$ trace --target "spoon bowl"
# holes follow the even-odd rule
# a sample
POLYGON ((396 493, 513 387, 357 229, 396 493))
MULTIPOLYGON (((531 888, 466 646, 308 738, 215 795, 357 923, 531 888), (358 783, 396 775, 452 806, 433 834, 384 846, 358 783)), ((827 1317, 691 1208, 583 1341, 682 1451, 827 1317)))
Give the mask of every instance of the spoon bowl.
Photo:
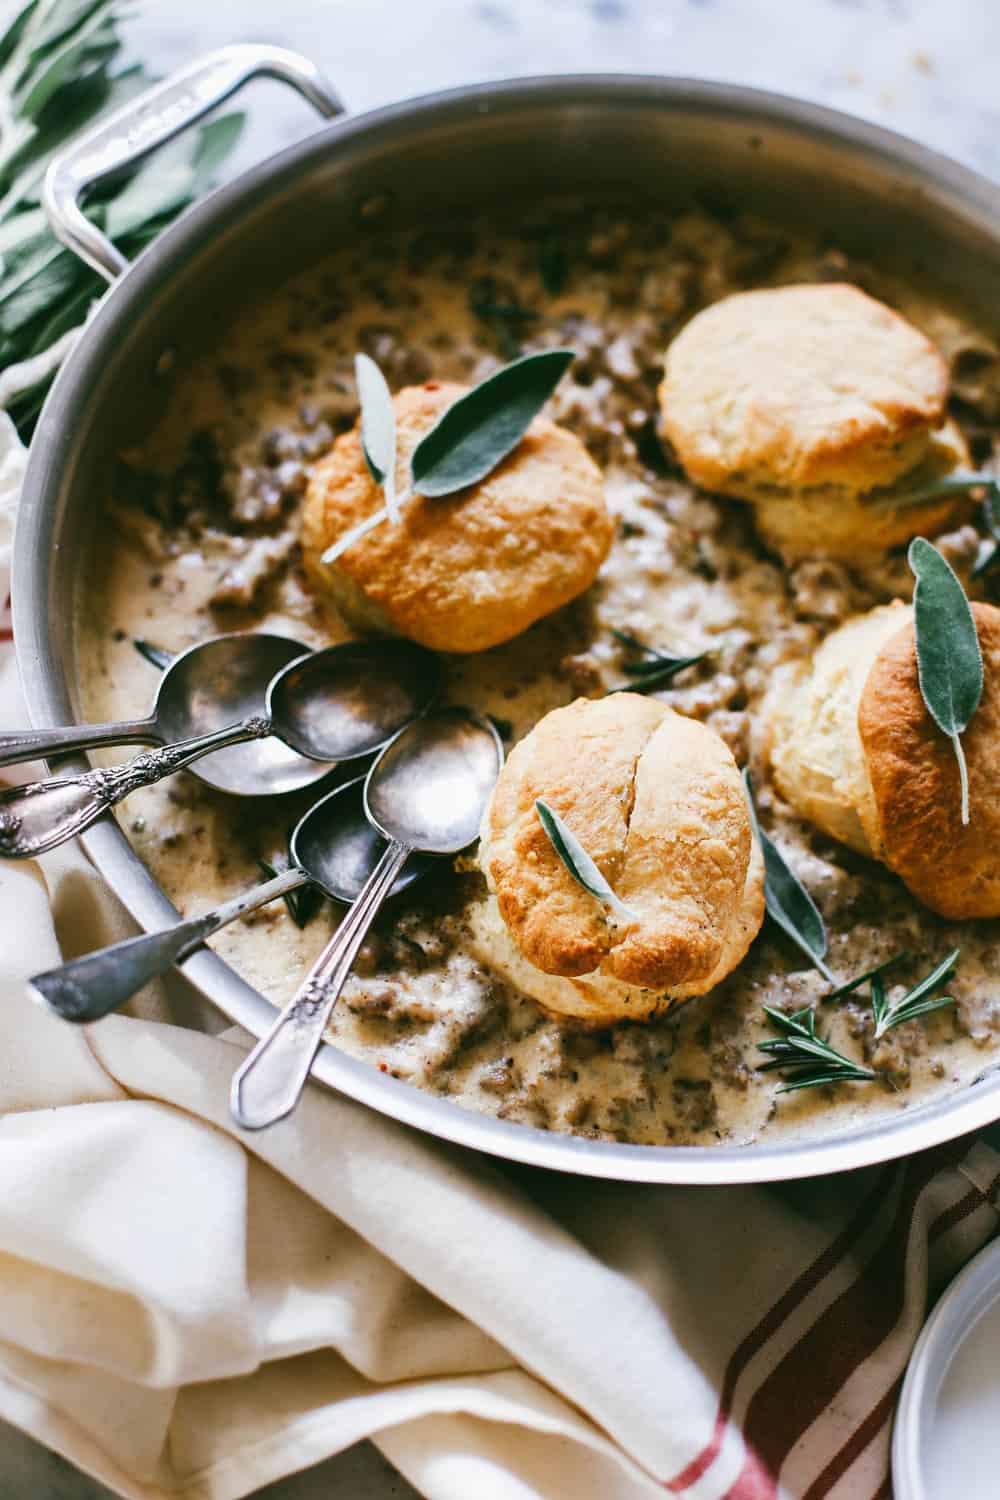
MULTIPOLYGON (((268 685, 281 669, 311 653, 309 647, 293 639, 269 633, 246 632, 215 637, 195 644, 173 658, 157 652, 166 659, 151 712, 145 718, 109 724, 76 724, 60 728, 0 732, 0 767, 108 746, 131 744, 165 746, 196 740, 249 720, 264 721, 268 685)), ((267 795, 304 788, 322 778, 329 769, 272 738, 234 744, 205 755, 190 773, 217 790, 242 795, 267 795)))
POLYGON ((320 761, 351 761, 381 748, 392 735, 423 713, 441 690, 442 668, 440 657, 405 639, 385 638, 345 643, 299 658, 275 676, 266 693, 266 711, 276 734, 302 755, 320 761))
MULTIPOLYGON (((223 789, 245 795, 290 791, 329 772, 337 762, 360 759, 389 742, 405 724, 425 713, 440 687, 443 667, 435 655, 408 641, 370 641, 336 645, 292 661, 268 685, 264 712, 149 751, 120 766, 34 782, 0 792, 0 857, 25 859, 45 852, 83 831, 126 796, 204 758, 273 740, 297 758, 289 771, 270 744, 263 745, 263 760, 247 763, 245 781, 233 776, 223 789), (307 756, 303 773, 298 752, 307 756)), ((76 738, 76 744, 120 743, 121 730, 156 741, 160 733, 156 719, 129 726, 84 726, 49 733, 49 737, 76 738)), ((206 716, 215 716, 214 692, 240 693, 240 687, 222 667, 179 698, 206 716)), ((32 730, 20 736, 21 741, 39 736, 32 730)))
MULTIPOLYGON (((342 905, 351 905, 357 898, 385 850, 386 842, 366 817, 364 805, 365 776, 360 776, 329 793, 309 809, 295 828, 290 839, 290 851, 293 864, 307 875, 328 897, 342 905)), ((437 863, 432 857, 415 854, 397 875, 389 894, 393 898, 407 890, 437 863)))
POLYGON ((483 811, 503 762, 503 745, 493 723, 458 707, 445 709, 409 725, 389 744, 371 768, 365 786, 365 811, 382 837, 430 855, 456 854, 477 839, 483 811))
MULTIPOLYGON (((276 673, 313 653, 298 641, 272 634, 242 633, 222 636, 197 644, 176 657, 164 671, 153 710, 161 744, 201 737, 266 712, 267 690, 276 673)), ((212 752, 190 767, 190 773, 217 790, 241 796, 275 795, 302 789, 324 777, 331 768, 271 736, 212 752)))

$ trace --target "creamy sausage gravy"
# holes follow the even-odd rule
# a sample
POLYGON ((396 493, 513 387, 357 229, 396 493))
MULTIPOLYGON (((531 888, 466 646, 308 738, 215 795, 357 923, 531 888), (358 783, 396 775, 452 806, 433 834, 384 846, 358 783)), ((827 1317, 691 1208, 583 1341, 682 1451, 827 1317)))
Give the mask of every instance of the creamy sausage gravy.
MULTIPOLYGON (((571 345, 578 356, 551 403, 551 415, 579 434, 603 469, 619 535, 598 582, 585 597, 502 648, 448 662, 450 698, 494 715, 509 746, 550 709, 625 681, 612 625, 680 654, 714 653, 661 696, 716 729, 754 771, 762 819, 820 906, 830 931, 830 966, 844 979, 905 947, 912 957, 888 977, 910 982, 957 945, 956 1008, 900 1027, 874 1046, 866 1001, 849 998, 824 1010, 835 1044, 879 1069, 882 1081, 776 1096, 779 1079, 755 1072, 765 1002, 791 1010, 818 998, 828 986, 769 925, 744 963, 717 991, 652 1024, 624 1024, 598 1034, 552 1021, 493 974, 482 878, 467 858, 429 878, 379 921, 335 1014, 330 1039, 349 1054, 465 1107, 548 1129, 635 1143, 710 1145, 821 1135, 890 1116, 969 1083, 1000 1057, 1000 923, 950 924, 920 908, 894 877, 796 820, 767 781, 762 703, 767 687, 846 617, 911 590, 904 556, 893 554, 869 570, 818 560, 787 569, 758 545, 745 507, 694 492, 655 435, 656 392, 666 343, 697 308, 738 288, 802 280, 851 279, 900 309, 937 341, 953 366, 957 411, 980 463, 990 460, 1000 402, 996 346, 957 311, 820 243, 747 218, 722 221, 702 212, 663 216, 554 207, 551 215, 497 232, 485 225, 373 240, 314 269, 219 338, 209 358, 175 375, 168 409, 142 449, 122 455, 84 649, 85 710, 92 719, 130 718, 149 706, 158 674, 131 645, 140 636, 174 652, 221 630, 267 628, 316 646, 349 637, 348 627, 320 610, 303 583, 297 552, 298 509, 309 466, 357 416, 352 357, 359 348, 375 356, 394 388, 433 377, 473 383, 521 349, 571 345)), ((259 880, 258 860, 281 861, 288 831, 308 804, 300 798, 263 805, 227 798, 184 776, 134 794, 119 812, 126 834, 179 909, 192 916, 259 880)), ((341 915, 326 903, 301 931, 280 902, 219 933, 212 946, 276 1004, 287 1000, 341 915)), ((967 525, 939 542, 964 578, 977 552, 978 534, 967 525)))

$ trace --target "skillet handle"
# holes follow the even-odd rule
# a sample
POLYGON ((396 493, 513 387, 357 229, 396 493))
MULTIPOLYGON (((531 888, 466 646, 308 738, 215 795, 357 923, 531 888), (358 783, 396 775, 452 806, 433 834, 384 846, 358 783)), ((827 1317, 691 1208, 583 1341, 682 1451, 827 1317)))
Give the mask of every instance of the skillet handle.
POLYGON ((290 84, 327 118, 342 114, 344 107, 336 92, 311 62, 297 53, 266 44, 236 44, 218 50, 191 63, 108 116, 54 158, 46 173, 42 199, 52 230, 65 245, 110 282, 127 269, 128 262, 107 236, 85 217, 79 201, 86 188, 131 167, 204 116, 256 76, 268 76, 290 84))

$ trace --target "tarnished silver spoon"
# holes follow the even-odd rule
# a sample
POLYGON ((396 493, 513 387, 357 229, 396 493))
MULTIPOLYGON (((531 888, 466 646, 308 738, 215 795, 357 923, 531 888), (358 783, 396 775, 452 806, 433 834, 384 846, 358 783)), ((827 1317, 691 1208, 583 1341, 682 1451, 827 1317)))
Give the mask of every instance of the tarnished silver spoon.
POLYGON ((380 859, 333 938, 311 968, 294 997, 234 1076, 230 1104, 235 1121, 246 1129, 261 1129, 284 1118, 295 1109, 334 1007, 364 939, 384 899, 415 852, 438 856, 455 854, 476 840, 485 806, 504 760, 501 740, 490 722, 461 709, 444 709, 412 724, 388 745, 369 771, 364 792, 365 809, 374 827, 388 842, 380 859))
MULTIPOLYGON (((167 745, 221 729, 265 713, 266 692, 274 676, 284 667, 310 653, 310 648, 295 640, 274 634, 248 632, 218 636, 198 643, 170 660, 163 671, 151 712, 147 718, 112 724, 78 724, 56 729, 25 730, 0 733, 0 767, 74 751, 129 744, 167 745)), ((305 787, 325 775, 329 768, 305 758, 273 737, 214 752, 192 768, 192 774, 218 790, 244 795, 262 795, 305 787)))
MULTIPOLYGON (((327 795, 306 812, 289 839, 293 867, 217 908, 162 931, 141 935, 86 955, 34 977, 30 983, 54 1013, 62 1019, 80 1023, 93 1022, 119 1008, 145 984, 186 959, 213 934, 240 917, 312 881, 332 900, 350 906, 357 898, 385 848, 385 842, 366 817, 363 802, 364 777, 359 777, 327 795)), ((417 855, 397 877, 388 894, 398 895, 426 873, 434 861, 417 855)))
MULTIPOLYGON (((326 765, 357 759, 377 750, 405 725, 425 711, 437 696, 442 680, 441 662, 434 654, 406 640, 390 639, 340 644, 296 659, 274 676, 266 692, 265 712, 144 754, 117 768, 92 770, 75 776, 51 778, 0 792, 0 857, 29 859, 81 833, 109 809, 136 789, 153 783, 212 752, 272 736, 301 755, 326 765)), ((299 786, 294 772, 285 786, 277 775, 271 793, 299 786)), ((212 715, 212 689, 206 689, 199 713, 212 715)))

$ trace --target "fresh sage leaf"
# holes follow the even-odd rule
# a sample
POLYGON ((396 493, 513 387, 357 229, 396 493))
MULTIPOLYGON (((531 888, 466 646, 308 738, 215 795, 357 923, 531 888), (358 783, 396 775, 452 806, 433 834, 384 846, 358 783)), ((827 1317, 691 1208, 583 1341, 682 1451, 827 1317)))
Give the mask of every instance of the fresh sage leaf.
POLYGON ((120 239, 159 219, 173 216, 209 187, 219 167, 238 142, 245 124, 245 114, 236 112, 211 121, 190 138, 183 137, 156 155, 135 173, 107 208, 106 231, 112 239, 120 239))
POLYGON ((827 936, 823 919, 807 890, 787 864, 779 849, 759 825, 749 770, 745 769, 743 775, 753 828, 762 848, 765 867, 765 903, 768 914, 776 924, 799 948, 822 975, 832 983, 837 983, 825 962, 827 951, 827 936))
MULTIPOLYGON (((114 70, 121 48, 117 27, 127 12, 120 0, 14 0, 0 36, 0 330, 0 366, 10 370, 56 343, 62 334, 80 324, 105 286, 101 278, 59 245, 37 207, 42 181, 53 156, 76 134, 148 87, 152 79, 140 65, 114 70)), ((242 125, 241 115, 227 115, 205 125, 122 180, 101 184, 90 196, 88 215, 119 240, 124 254, 133 255, 171 218, 207 187, 219 165, 234 145, 242 125)), ((14 390, 7 408, 26 439, 52 376, 48 366, 45 375, 28 369, 19 387, 7 377, 14 390)))
MULTIPOLYGON (((418 444, 411 458, 409 494, 440 497, 461 491, 484 478, 513 451, 574 357, 571 350, 557 349, 528 355, 503 367, 451 404, 418 444)), ((322 554, 322 564, 329 566, 358 541, 389 519, 389 506, 383 506, 341 536, 322 554)))
POLYGON ((917 580, 914 596, 914 618, 919 682, 923 700, 933 721, 952 742, 961 778, 961 820, 964 826, 969 823, 969 795, 967 765, 960 737, 968 725, 979 704, 983 687, 983 662, 974 618, 962 585, 942 554, 926 538, 916 537, 909 547, 908 562, 917 580))
POLYGON ((484 479, 513 451, 575 357, 570 349, 554 349, 526 355, 494 373, 449 406, 432 429, 419 442, 411 459, 412 487, 415 492, 431 497, 453 494, 484 479))
POLYGON ((355 372, 361 408, 361 433, 363 453, 373 480, 382 487, 389 519, 395 524, 401 519, 395 488, 395 476, 397 449, 396 421, 391 391, 378 365, 363 352, 355 356, 355 372))
POLYGON ((535 805, 537 816, 556 853, 573 878, 591 894, 610 908, 620 918, 631 923, 638 922, 637 914, 618 898, 587 851, 559 816, 542 799, 537 799, 535 805))

